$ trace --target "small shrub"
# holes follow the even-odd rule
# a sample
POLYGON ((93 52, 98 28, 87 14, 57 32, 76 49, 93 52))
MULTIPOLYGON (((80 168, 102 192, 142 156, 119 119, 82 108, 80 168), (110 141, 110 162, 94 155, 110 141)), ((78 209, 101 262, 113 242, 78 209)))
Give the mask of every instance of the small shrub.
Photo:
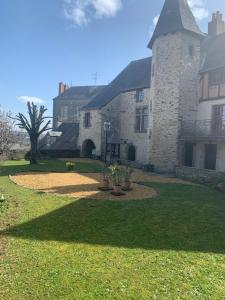
POLYGON ((0 194, 0 203, 1 203, 5 202, 5 198, 3 194, 0 194))
POLYGON ((70 162, 66 162, 66 166, 68 171, 74 171, 75 167, 75 163, 70 162))
POLYGON ((109 167, 110 173, 111 173, 110 175, 112 182, 114 186, 120 186, 122 181, 122 174, 123 176, 121 168, 117 165, 113 165, 109 167))

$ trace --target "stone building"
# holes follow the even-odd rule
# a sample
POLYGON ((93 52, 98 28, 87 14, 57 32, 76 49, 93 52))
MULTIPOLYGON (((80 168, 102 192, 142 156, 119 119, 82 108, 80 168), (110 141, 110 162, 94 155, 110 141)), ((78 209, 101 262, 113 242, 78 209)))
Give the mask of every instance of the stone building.
POLYGON ((132 162, 138 165, 148 165, 160 172, 173 172, 177 166, 183 166, 214 170, 225 171, 225 23, 220 12, 214 14, 207 34, 203 33, 198 26, 189 6, 187 0, 166 0, 154 32, 148 46, 152 51, 152 57, 131 62, 108 86, 95 88, 96 95, 82 98, 82 104, 72 96, 66 99, 69 90, 65 90, 54 101, 54 119, 59 120, 58 115, 65 117, 62 122, 79 122, 79 129, 76 145, 82 156, 95 156, 104 159, 114 159, 132 162), (75 119, 76 113, 74 109, 69 109, 71 117, 65 113, 66 109, 62 107, 68 103, 79 106, 79 118, 75 119))
POLYGON ((61 82, 59 85, 59 89, 58 96, 53 99, 53 130, 50 132, 40 141, 39 146, 40 150, 51 150, 50 154, 53 155, 53 154, 61 156, 67 155, 68 156, 73 156, 73 151, 76 157, 79 150, 78 143, 80 116, 81 109, 96 97, 96 96, 105 86, 83 86, 71 87, 61 82))

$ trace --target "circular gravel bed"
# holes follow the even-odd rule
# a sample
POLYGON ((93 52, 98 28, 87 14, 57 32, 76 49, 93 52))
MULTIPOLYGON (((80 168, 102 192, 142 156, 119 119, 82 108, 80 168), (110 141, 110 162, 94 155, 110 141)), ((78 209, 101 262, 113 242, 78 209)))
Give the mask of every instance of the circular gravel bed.
POLYGON ((76 198, 86 198, 108 200, 138 200, 150 198, 154 197, 158 194, 155 190, 149 187, 137 184, 138 183, 132 183, 132 190, 128 192, 123 196, 118 197, 113 195, 109 192, 103 192, 98 189, 101 185, 102 178, 102 174, 98 173, 89 173, 85 174, 75 173, 56 173, 30 172, 28 173, 19 173, 10 177, 13 182, 21 186, 32 189, 38 190, 43 192, 75 197, 76 198))

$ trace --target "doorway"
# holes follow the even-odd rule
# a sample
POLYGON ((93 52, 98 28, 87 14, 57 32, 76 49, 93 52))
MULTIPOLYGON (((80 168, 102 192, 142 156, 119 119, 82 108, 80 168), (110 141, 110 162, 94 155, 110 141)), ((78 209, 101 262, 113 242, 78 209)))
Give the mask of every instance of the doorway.
POLYGON ((193 143, 185 143, 185 150, 184 165, 188 167, 193 167, 194 163, 194 152, 195 144, 193 143))
POLYGON ((96 147, 93 141, 89 139, 87 140, 83 143, 82 152, 85 157, 92 157, 94 153, 94 151, 96 148, 96 147))
POLYGON ((204 165, 205 169, 214 170, 216 169, 217 150, 217 145, 215 144, 206 144, 205 147, 205 161, 204 165))
POLYGON ((135 161, 136 159, 136 150, 134 146, 132 145, 130 145, 128 149, 128 160, 131 161, 135 161))

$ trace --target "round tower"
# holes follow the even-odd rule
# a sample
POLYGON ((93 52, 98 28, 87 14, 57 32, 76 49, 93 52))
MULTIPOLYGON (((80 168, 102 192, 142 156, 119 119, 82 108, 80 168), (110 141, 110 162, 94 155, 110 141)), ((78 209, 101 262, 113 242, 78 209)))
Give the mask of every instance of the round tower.
POLYGON ((156 171, 163 172, 173 172, 179 160, 179 137, 181 122, 185 120, 194 120, 196 116, 198 101, 198 88, 200 57, 200 47, 201 41, 204 36, 198 26, 186 0, 166 0, 148 48, 152 49, 152 75, 151 82, 152 120, 152 136, 150 154, 150 161, 155 167, 156 171))

